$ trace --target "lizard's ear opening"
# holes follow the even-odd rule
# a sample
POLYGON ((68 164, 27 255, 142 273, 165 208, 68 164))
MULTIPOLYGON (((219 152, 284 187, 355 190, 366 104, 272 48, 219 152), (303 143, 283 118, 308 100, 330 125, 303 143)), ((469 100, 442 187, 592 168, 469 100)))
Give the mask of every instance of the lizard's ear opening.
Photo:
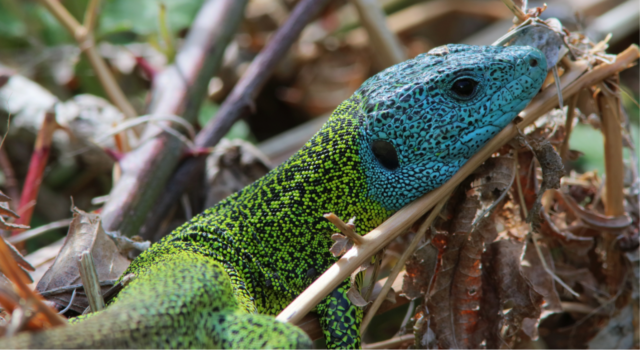
POLYGON ((372 142, 371 147, 373 153, 376 158, 382 166, 389 170, 394 170, 398 168, 400 164, 399 163, 398 155, 394 146, 390 142, 382 140, 377 140, 372 142))

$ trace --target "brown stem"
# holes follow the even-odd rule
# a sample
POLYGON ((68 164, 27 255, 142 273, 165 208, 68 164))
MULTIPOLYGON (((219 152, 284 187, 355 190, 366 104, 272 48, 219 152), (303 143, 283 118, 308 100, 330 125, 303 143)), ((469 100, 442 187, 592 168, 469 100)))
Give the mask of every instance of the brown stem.
POLYGON ((620 100, 604 86, 601 85, 600 93, 598 94, 597 99, 601 115, 602 131, 604 137, 605 165, 605 192, 603 199, 605 206, 605 215, 612 216, 621 216, 625 214, 624 205, 624 167, 623 156, 622 129, 620 123, 619 113, 620 100))
MULTIPOLYGON (((126 118, 133 118, 137 116, 137 113, 124 94, 101 56, 97 52, 91 31, 79 23, 59 1, 55 0, 40 0, 49 10, 63 25, 70 33, 74 37, 80 48, 84 52, 93 68, 107 95, 117 108, 124 114, 126 118)), ((91 1, 88 11, 97 11, 97 6, 96 1, 91 1)), ((96 16, 90 13, 86 15, 88 24, 92 25, 96 21, 90 19, 96 16)))
POLYGON ((351 0, 359 12, 360 21, 368 33, 371 49, 375 50, 376 56, 383 69, 399 63, 407 59, 403 49, 402 45, 394 33, 387 27, 385 14, 377 0, 351 0))
POLYGON ((566 161, 568 156, 569 150, 569 141, 572 131, 573 126, 573 122, 575 118, 575 111, 578 101, 580 95, 576 94, 574 97, 569 100, 569 102, 565 124, 565 137, 561 146, 560 153, 562 159, 566 161))
POLYGON ((502 0, 505 5, 510 9, 517 19, 518 19, 519 23, 526 21, 529 17, 519 6, 515 4, 513 0, 502 0))
POLYGON ((100 8, 100 0, 89 0, 89 3, 85 12, 85 16, 83 21, 83 25, 86 30, 91 33, 93 32, 96 22, 99 6, 100 8))
POLYGON ((392 349, 400 345, 404 345, 409 344, 414 341, 414 334, 407 334, 401 336, 395 337, 384 341, 368 344, 364 344, 363 347, 365 349, 392 349))
MULTIPOLYGON (((244 75, 221 106, 215 117, 197 135, 195 143, 197 147, 213 147, 218 143, 236 121, 251 112, 255 99, 277 65, 297 38, 302 30, 320 11, 330 0, 301 0, 292 12, 286 23, 278 29, 273 38, 251 64, 244 75)), ((170 180, 171 186, 164 191, 158 203, 148 217, 145 224, 145 231, 150 232, 157 232, 160 223, 185 190, 189 184, 193 182, 194 177, 204 169, 204 157, 187 159, 170 180)))
MULTIPOLYGON (((625 215, 624 200, 624 171, 622 135, 622 130, 619 111, 620 107, 620 99, 604 84, 600 84, 600 92, 597 97, 597 101, 601 116, 601 127, 604 138, 605 168, 605 185, 603 199, 605 210, 605 215, 612 216, 620 216, 625 215)), ((617 235, 611 232, 604 232, 602 244, 605 250, 605 257, 606 262, 603 267, 609 292, 613 296, 621 288, 620 284, 626 271, 625 265, 623 262, 621 253, 616 243, 617 235)))

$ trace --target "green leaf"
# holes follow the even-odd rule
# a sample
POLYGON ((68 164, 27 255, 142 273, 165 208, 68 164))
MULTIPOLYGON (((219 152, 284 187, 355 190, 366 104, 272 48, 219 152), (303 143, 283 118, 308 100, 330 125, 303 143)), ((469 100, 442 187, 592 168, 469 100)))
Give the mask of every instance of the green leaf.
POLYGON ((159 33, 159 21, 161 4, 166 5, 168 26, 175 33, 190 26, 197 12, 201 6, 204 0, 109 0, 104 2, 100 17, 99 32, 100 35, 109 35, 117 32, 126 31, 131 31, 139 35, 144 36, 159 33))

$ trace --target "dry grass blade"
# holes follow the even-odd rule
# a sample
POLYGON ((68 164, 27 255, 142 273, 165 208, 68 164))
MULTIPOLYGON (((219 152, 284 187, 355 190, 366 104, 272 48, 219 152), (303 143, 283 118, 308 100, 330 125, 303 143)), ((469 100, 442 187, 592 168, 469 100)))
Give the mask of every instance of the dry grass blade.
POLYGON ((391 349, 405 344, 410 343, 414 340, 414 334, 401 335, 403 336, 396 337, 383 341, 375 343, 368 344, 364 344, 363 347, 365 349, 391 349))
MULTIPOLYGON (((94 260, 91 252, 85 250, 81 255, 78 261, 78 268, 82 282, 83 282, 84 290, 89 300, 90 308, 91 312, 96 312, 105 308, 105 303, 100 291, 100 287, 98 275, 96 269, 94 260)), ((70 300, 69 304, 71 304, 70 300)))
POLYGON ((67 218, 44 225, 31 230, 25 231, 13 236, 7 238, 7 242, 14 244, 18 243, 23 242, 55 229, 61 228, 68 227, 72 220, 71 218, 67 218))
POLYGON ((381 61, 380 64, 385 68, 399 63, 407 59, 403 49, 402 45, 394 33, 390 31, 386 24, 386 20, 384 12, 377 1, 373 0, 352 0, 358 11, 362 23, 368 33, 371 44, 371 48, 375 50, 377 58, 381 61))

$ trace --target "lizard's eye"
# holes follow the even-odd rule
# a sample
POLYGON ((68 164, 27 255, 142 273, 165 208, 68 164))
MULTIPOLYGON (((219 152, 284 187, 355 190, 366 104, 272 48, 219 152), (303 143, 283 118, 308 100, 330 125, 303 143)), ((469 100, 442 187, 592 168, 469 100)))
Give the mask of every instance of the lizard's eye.
POLYGON ((455 81, 451 87, 451 91, 458 97, 464 99, 468 99, 474 94, 476 87, 478 83, 472 79, 468 78, 462 78, 455 81))
POLYGON ((382 140, 377 140, 372 142, 371 147, 373 153, 376 158, 382 166, 389 170, 396 170, 399 166, 399 161, 397 153, 395 147, 390 142, 382 140))

